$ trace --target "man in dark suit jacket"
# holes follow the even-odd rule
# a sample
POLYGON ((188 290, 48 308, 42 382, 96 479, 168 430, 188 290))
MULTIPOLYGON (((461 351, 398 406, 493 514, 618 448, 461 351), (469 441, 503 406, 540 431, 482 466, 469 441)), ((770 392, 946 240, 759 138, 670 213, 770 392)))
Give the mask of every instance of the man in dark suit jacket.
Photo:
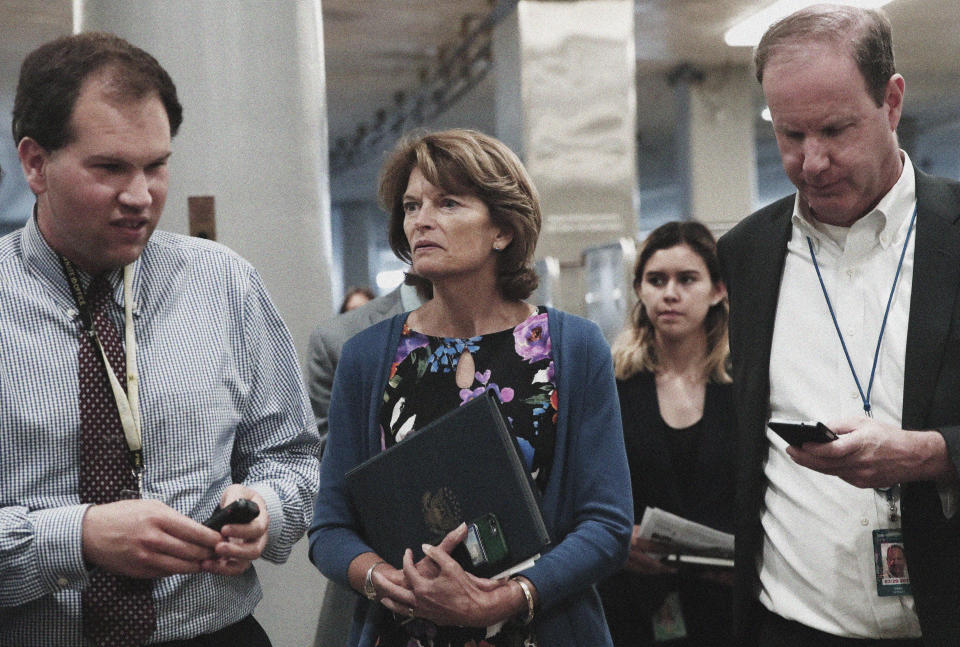
POLYGON ((738 420, 735 621, 743 645, 960 645, 960 514, 956 513, 960 452, 960 184, 916 172, 895 138, 906 83, 894 70, 888 20, 878 12, 821 6, 799 12, 770 27, 756 51, 757 74, 769 105, 783 165, 799 192, 754 213, 720 239, 719 250, 730 298, 730 336, 738 420), (881 593, 877 540, 901 530, 913 595, 881 593), (769 416, 823 419, 841 435, 835 442, 788 447, 765 427, 769 416))
POLYGON ((309 395, 322 441, 325 442, 328 429, 327 415, 335 371, 343 345, 351 337, 370 326, 394 315, 404 311, 401 295, 402 287, 398 288, 361 306, 338 315, 318 325, 311 334, 309 341, 307 366, 309 395))

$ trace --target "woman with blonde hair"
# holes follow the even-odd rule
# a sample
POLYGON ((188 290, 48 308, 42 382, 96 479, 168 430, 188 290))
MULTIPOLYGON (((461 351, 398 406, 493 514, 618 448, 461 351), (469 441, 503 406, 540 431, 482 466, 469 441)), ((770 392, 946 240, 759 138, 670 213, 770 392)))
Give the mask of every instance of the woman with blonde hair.
MULTIPOLYGON (((613 356, 631 474, 636 524, 647 507, 656 507, 723 531, 732 531, 734 473, 732 457, 733 419, 732 391, 726 365, 728 353, 726 291, 720 276, 715 240, 707 228, 698 222, 670 222, 654 230, 642 245, 635 266, 633 286, 638 299, 629 326, 614 343, 613 356)), ((730 639, 729 574, 724 572, 676 570, 659 560, 666 548, 638 538, 635 526, 628 560, 623 570, 599 586, 615 645, 653 645, 655 636, 677 640, 670 645, 728 645, 730 639)))
POLYGON ((581 318, 525 302, 538 282, 531 264, 541 222, 539 199, 529 176, 516 156, 498 140, 474 131, 452 130, 408 138, 399 144, 381 173, 380 199, 389 216, 389 239, 395 254, 410 264, 409 279, 432 288, 432 297, 419 308, 373 326, 346 343, 336 375, 330 409, 330 427, 310 541, 310 557, 326 575, 363 593, 349 645, 390 647, 443 647, 541 645, 553 647, 612 645, 594 583, 616 571, 626 558, 632 524, 628 474, 610 352, 597 326, 581 318), (368 543, 344 486, 344 472, 450 411, 487 391, 494 394, 510 422, 522 457, 541 498, 541 510, 552 541, 535 563, 504 579, 482 579, 466 573, 448 553, 465 538, 465 525, 454 529, 417 562, 409 549, 400 569, 384 562, 368 543))

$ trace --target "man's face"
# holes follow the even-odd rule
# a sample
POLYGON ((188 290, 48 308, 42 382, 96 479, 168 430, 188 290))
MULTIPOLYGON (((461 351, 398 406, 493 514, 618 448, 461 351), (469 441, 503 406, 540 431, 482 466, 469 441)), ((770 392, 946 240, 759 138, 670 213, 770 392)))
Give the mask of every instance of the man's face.
POLYGON ((893 577, 902 577, 905 575, 906 563, 905 556, 903 550, 895 546, 888 549, 886 558, 887 558, 888 573, 893 577))
POLYGON ((103 76, 94 76, 84 82, 71 117, 72 142, 54 152, 47 151, 29 137, 22 140, 19 149, 21 161, 29 183, 37 197, 38 226, 48 244, 85 271, 94 274, 125 265, 137 259, 157 224, 165 202, 168 184, 167 164, 171 140, 168 117, 161 101, 156 95, 122 104, 106 93, 103 76))
POLYGON ((878 107, 867 90, 866 83, 851 56, 827 43, 805 43, 775 53, 765 67, 762 87, 770 110, 779 150, 786 173, 815 218, 824 223, 848 226, 871 210, 898 180, 902 167, 895 132, 901 114, 904 85, 903 78, 895 74, 887 83, 883 105, 878 107))

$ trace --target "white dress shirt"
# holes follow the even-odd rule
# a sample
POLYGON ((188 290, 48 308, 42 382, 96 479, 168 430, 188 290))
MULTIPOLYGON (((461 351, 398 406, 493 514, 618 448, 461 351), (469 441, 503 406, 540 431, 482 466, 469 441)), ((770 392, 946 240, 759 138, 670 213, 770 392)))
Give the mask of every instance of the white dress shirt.
MULTIPOLYGON (((775 418, 832 421, 864 416, 863 403, 825 300, 806 239, 810 236, 822 276, 862 389, 866 394, 881 326, 911 218, 916 205, 915 174, 909 158, 903 152, 904 168, 898 181, 872 211, 848 228, 826 226, 811 220, 796 201, 776 314, 770 361, 770 415, 775 418)), ((769 449, 764 471, 768 481, 761 518, 765 536, 759 566, 761 603, 776 614, 828 633, 855 638, 897 638, 921 636, 912 596, 879 597, 877 593, 872 530, 891 528, 887 498, 873 489, 858 488, 834 476, 826 475, 797 465, 785 452, 786 442, 768 429, 769 449)), ((905 355, 913 270, 915 231, 911 235, 893 297, 879 355, 870 400, 875 419, 901 427, 905 355)))

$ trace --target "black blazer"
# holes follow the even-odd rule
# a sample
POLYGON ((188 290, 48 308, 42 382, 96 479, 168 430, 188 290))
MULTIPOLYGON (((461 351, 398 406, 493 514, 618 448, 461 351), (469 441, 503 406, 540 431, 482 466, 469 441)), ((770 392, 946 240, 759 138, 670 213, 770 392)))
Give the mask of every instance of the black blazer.
MULTIPOLYGON (((753 644, 758 589, 757 561, 763 541, 760 512, 766 486, 762 465, 768 450, 765 429, 769 403, 769 363, 774 322, 787 244, 791 234, 792 195, 774 203, 749 216, 720 239, 718 251, 730 298, 730 336, 735 399, 738 420, 737 487, 735 502, 736 541, 735 632, 743 645, 753 644)), ((960 184, 915 172, 918 204, 913 277, 906 350, 902 423, 905 430, 937 429, 944 436, 952 463, 960 465, 960 293, 960 184)), ((925 645, 960 646, 960 511, 951 520, 944 517, 935 483, 918 481, 904 484, 902 498, 903 529, 916 603, 925 645)))

